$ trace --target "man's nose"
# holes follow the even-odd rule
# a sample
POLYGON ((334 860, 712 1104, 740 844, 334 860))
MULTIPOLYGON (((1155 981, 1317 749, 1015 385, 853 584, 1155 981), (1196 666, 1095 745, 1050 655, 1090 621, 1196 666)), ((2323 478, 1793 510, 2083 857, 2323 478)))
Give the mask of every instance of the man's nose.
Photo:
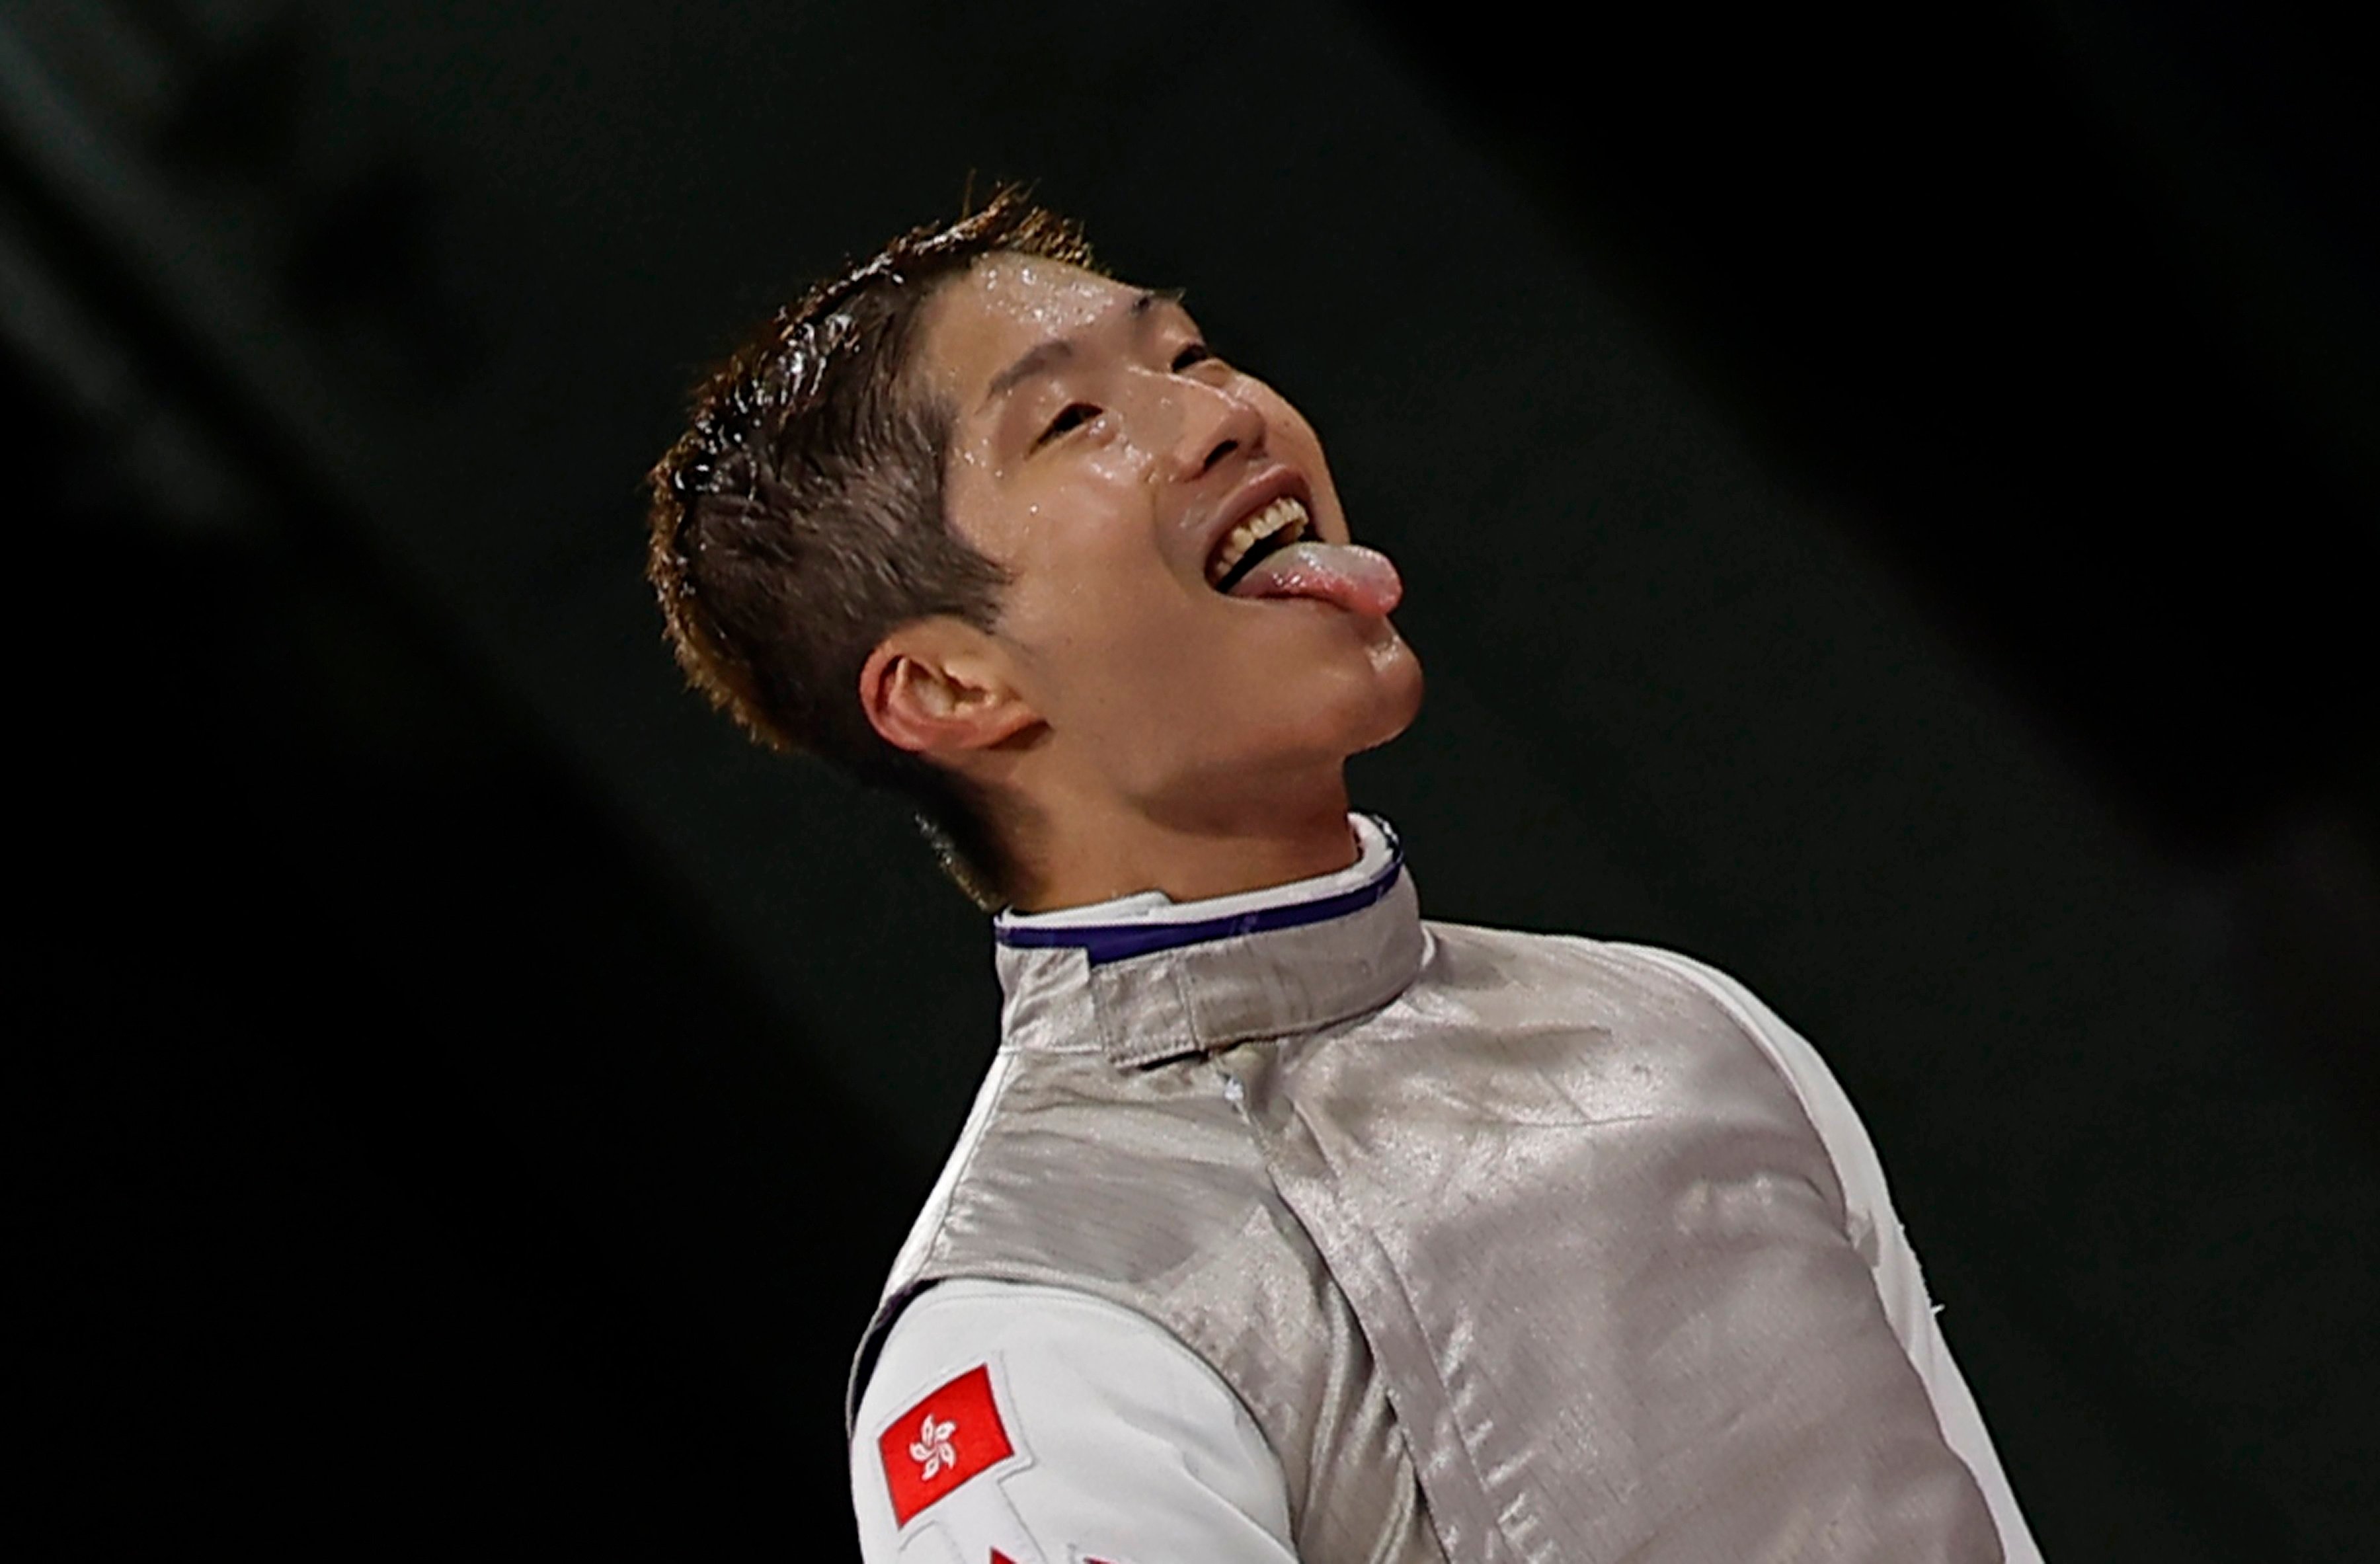
POLYGON ((1222 388, 1193 382, 1180 386, 1173 394, 1180 398, 1181 418, 1172 442, 1172 463, 1177 477, 1186 479, 1199 479, 1236 456, 1245 457, 1260 454, 1266 446, 1267 426, 1261 412, 1252 404, 1222 388))

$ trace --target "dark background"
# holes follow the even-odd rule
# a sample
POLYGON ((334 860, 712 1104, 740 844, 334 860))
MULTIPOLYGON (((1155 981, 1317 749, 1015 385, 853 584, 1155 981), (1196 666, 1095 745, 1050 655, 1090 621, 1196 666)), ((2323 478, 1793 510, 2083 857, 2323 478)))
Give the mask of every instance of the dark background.
POLYGON ((2356 1558, 2380 1523, 2368 1409, 2380 1405, 2380 901, 2371 631, 2380 472, 2372 62, 2312 8, 2258 3, 1595 9, 1271 6, 373 4, 361 0, 21 0, 0 7, 0 334, 18 667, 18 1020, 6 1055, 12 1409, 39 1458, 21 1472, 58 1557, 141 1535, 222 1539, 267 1556, 501 1540, 619 1555, 850 1556, 839 1401, 847 1352, 994 1038, 987 940, 887 806, 747 748, 677 686, 639 577, 638 486, 699 367, 809 276, 1003 177, 1035 178, 1131 278, 1181 285, 1223 350, 1288 389, 1322 428, 1357 527, 1400 560, 1432 695, 1415 732, 1357 770, 1358 800, 1397 820, 1432 915, 1668 942, 1735 970, 1821 1045, 1864 1109, 2008 1468, 2053 1559, 2356 1558))

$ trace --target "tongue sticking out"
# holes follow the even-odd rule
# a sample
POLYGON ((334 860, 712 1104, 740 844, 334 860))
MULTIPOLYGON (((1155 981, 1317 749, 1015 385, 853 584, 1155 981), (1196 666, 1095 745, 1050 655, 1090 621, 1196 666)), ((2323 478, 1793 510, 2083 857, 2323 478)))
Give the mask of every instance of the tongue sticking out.
POLYGON ((1229 595, 1240 598, 1308 598, 1330 602, 1361 615, 1383 617, 1395 608, 1402 596, 1402 582, 1394 565, 1383 553, 1357 545, 1306 541, 1282 548, 1262 559, 1231 588, 1229 595))

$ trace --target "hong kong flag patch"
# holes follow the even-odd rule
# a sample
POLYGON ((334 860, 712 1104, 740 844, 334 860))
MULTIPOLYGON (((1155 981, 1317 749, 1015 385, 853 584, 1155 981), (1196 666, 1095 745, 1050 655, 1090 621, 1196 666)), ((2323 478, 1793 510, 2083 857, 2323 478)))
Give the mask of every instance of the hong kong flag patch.
POLYGON ((978 1365, 944 1383, 896 1418, 879 1437, 879 1448, 896 1524, 901 1526, 973 1478, 1008 1460, 1015 1449, 1002 1415, 989 1365, 978 1365))

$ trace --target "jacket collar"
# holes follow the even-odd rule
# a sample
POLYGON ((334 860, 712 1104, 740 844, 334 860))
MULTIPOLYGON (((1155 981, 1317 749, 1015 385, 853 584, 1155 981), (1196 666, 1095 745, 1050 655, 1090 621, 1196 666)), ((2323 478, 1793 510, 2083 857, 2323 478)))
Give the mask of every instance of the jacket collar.
POLYGON ((1376 1010, 1402 991, 1419 970, 1426 946, 1417 902, 1396 836, 1384 821, 1350 817, 1365 851, 1349 870, 1251 894, 1176 905, 1155 892, 1044 918, 1003 915, 995 924, 998 968, 1004 992, 1003 1045, 1032 1051, 1101 1051, 1118 1067, 1131 1068, 1254 1039, 1311 1031, 1376 1010))

